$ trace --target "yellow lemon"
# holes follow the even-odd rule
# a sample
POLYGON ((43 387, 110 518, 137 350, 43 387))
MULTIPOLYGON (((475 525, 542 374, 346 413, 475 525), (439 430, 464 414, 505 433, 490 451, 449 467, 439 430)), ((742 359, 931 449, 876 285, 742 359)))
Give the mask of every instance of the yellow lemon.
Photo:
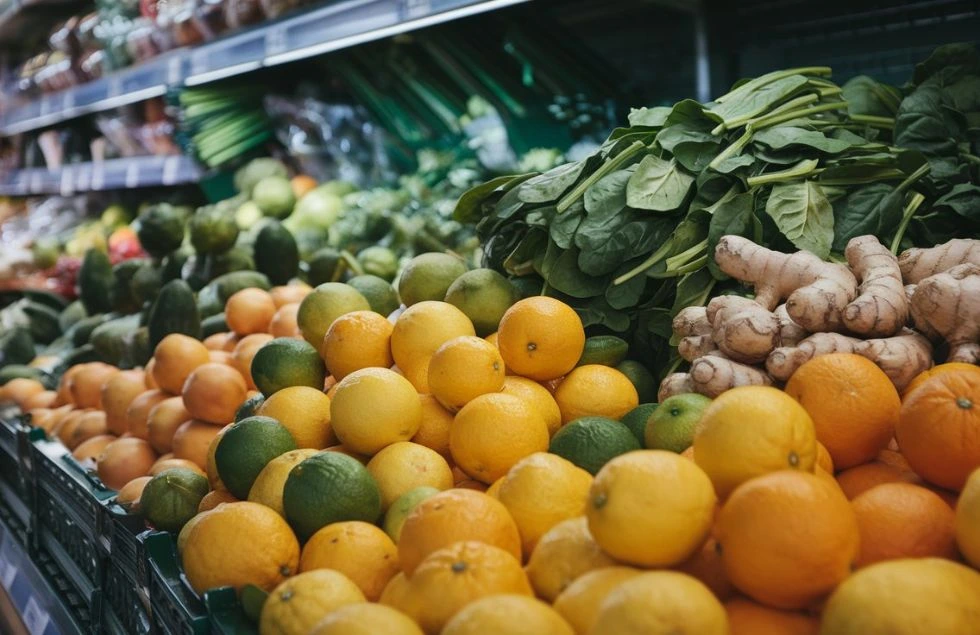
POLYGON ((615 566, 617 562, 601 550, 589 531, 587 519, 583 516, 561 521, 541 537, 533 551, 526 567, 526 572, 537 595, 551 603, 573 582, 582 575, 595 569, 615 566))
POLYGON ((338 318, 331 324, 324 337, 322 351, 327 370, 338 381, 357 370, 370 367, 390 367, 393 363, 390 347, 390 342, 393 326, 385 317, 372 311, 354 311, 338 318))
POLYGON ((570 584, 557 598, 554 603, 554 608, 573 628, 576 635, 587 635, 591 633, 601 605, 612 590, 622 583, 642 574, 641 570, 620 566, 614 566, 592 570, 583 574, 570 584))
POLYGON ((331 426, 330 409, 330 400, 322 391, 306 386, 291 386, 280 390, 268 397, 255 414, 274 418, 292 434, 298 448, 322 449, 334 444, 331 426))
POLYGON ((408 307, 398 318, 394 326, 391 337, 391 348, 394 361, 419 392, 428 394, 428 369, 431 358, 442 344, 458 336, 467 335, 471 336, 475 335, 473 324, 464 313, 451 304, 435 301, 423 301, 408 307))
POLYGON ((705 585, 691 576, 673 571, 657 571, 644 573, 626 581, 612 589, 600 606, 593 629, 594 633, 615 633, 619 635, 670 635, 681 632, 703 635, 728 635, 729 631, 726 611, 724 607, 705 585))
POLYGON ((639 405, 639 396, 633 384, 626 375, 614 368, 597 364, 591 364, 575 368, 568 374, 555 391, 554 398, 559 407, 563 424, 586 416, 602 416, 618 420, 639 405))
POLYGON ((309 635, 423 635, 423 632, 418 625, 403 613, 386 605, 365 603, 348 605, 336 609, 315 626, 309 635))
POLYGON ((259 622, 259 635, 306 635, 321 621, 334 610, 342 606, 364 602, 365 597, 354 583, 344 575, 336 571, 323 569, 305 572, 287 579, 279 585, 271 592, 263 605, 259 622))
POLYGON ((562 424, 562 416, 560 408, 551 393, 539 383, 527 378, 516 376, 506 376, 501 392, 519 397, 531 404, 544 420, 548 428, 549 435, 553 437, 562 424))
POLYGON ((391 443, 410 440, 418 430, 422 415, 421 402, 413 386, 403 377, 386 368, 367 368, 356 371, 337 384, 336 391, 331 402, 331 421, 334 432, 345 447, 360 454, 373 455, 391 443))
POLYGON ((450 620, 442 631, 440 635, 574 635, 570 626, 554 609, 539 600, 525 596, 504 594, 487 597, 468 604, 450 620))
POLYGON ((435 352, 430 361, 427 378, 430 392, 444 406, 451 411, 456 412, 474 398, 480 395, 500 391, 504 384, 504 363, 497 348, 480 338, 473 336, 460 336, 446 342, 435 352))
POLYGON ((427 486, 442 490, 453 487, 453 477, 451 468, 444 458, 435 451, 416 443, 408 442, 397 442, 381 450, 367 463, 367 469, 375 479, 381 492, 382 502, 382 510, 386 511, 392 503, 405 493, 418 487, 427 486))
POLYGON ((274 510, 281 516, 285 517, 282 501, 284 485, 291 469, 307 458, 317 453, 315 449, 308 448, 289 451, 277 457, 265 465, 254 481, 248 495, 249 501, 264 505, 274 510))
POLYGON ((450 431, 454 418, 454 414, 445 409, 431 394, 421 394, 420 398, 422 410, 422 419, 418 430, 411 441, 432 449, 448 460, 451 460, 450 443, 450 431))

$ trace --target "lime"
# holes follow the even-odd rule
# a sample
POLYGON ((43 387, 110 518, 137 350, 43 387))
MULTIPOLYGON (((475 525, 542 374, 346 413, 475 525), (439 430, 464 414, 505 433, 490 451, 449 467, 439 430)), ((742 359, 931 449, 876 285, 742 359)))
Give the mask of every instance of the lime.
POLYGON ((324 363, 316 349, 308 343, 294 338, 276 338, 261 346, 253 358, 250 369, 253 381, 258 389, 267 398, 279 390, 293 386, 308 386, 319 390, 323 389, 326 372, 324 363))
POLYGON ((253 416, 234 424, 222 434, 215 451, 215 461, 219 477, 229 491, 240 500, 246 500, 253 484, 259 474, 268 463, 282 454, 296 449, 295 441, 289 431, 277 421, 269 417, 253 416))
POLYGON ((281 176, 267 176, 256 183, 252 191, 251 199, 262 211, 263 215, 281 219, 286 218, 291 214, 296 203, 296 199, 289 179, 281 176))
POLYGON ((444 253, 433 252, 419 255, 408 262, 401 274, 398 285, 398 292, 405 306, 411 306, 419 302, 428 300, 443 301, 449 288, 454 281, 466 271, 466 266, 463 261, 458 258, 444 253))
POLYGON ((620 337, 609 335, 587 337, 582 355, 577 365, 581 366, 591 364, 597 364, 615 367, 623 361, 628 353, 629 347, 628 343, 620 337))
POLYGON ((140 508, 147 521, 157 529, 177 533, 196 513, 201 500, 208 492, 209 488, 207 478, 186 468, 172 468, 159 473, 146 484, 140 498, 140 508))
POLYGON ((388 281, 393 280, 397 274, 398 268, 398 257, 392 250, 385 247, 377 246, 372 246, 364 249, 357 254, 357 258, 366 273, 380 277, 388 281))
POLYGON ((628 427, 617 421, 605 417, 589 416, 573 420, 558 431, 551 440, 548 451, 564 458, 594 475, 610 460, 624 453, 642 448, 628 427))
POLYGON ((307 280, 310 285, 315 286, 325 283, 339 280, 341 273, 338 269, 341 261, 341 254, 339 250, 331 247, 323 247, 315 252, 308 261, 307 280))
POLYGON ((633 433, 642 447, 646 447, 645 434, 648 420, 658 407, 658 403, 648 403, 639 405, 621 418, 620 422, 627 426, 633 433))
POLYGON ((247 399, 241 404, 236 412, 234 422, 238 422, 244 419, 255 415, 260 406, 264 403, 265 397, 260 393, 253 396, 247 399))
POLYGON ((339 452, 323 451, 306 459, 292 469, 287 477, 283 492, 283 503, 286 519, 304 542, 321 528, 331 523, 356 520, 375 523, 381 512, 381 493, 375 481, 364 465, 357 460, 339 452))
POLYGON ((658 395, 659 383, 652 373, 641 363, 633 360, 627 360, 616 365, 617 369, 628 377, 636 389, 638 394, 640 404, 645 403, 656 402, 658 395))
POLYGON ((519 294, 510 281, 497 272, 490 269, 478 269, 464 272, 450 286, 445 297, 445 301, 457 307, 473 322, 477 335, 484 337, 496 331, 503 315, 509 307, 519 300, 519 294))
POLYGON ((709 398, 699 394, 689 393, 675 395, 664 400, 649 419, 645 429, 645 447, 649 449, 661 449, 680 453, 690 447, 693 442, 696 427, 706 409, 713 401, 709 398))
POLYGON ((422 486, 407 491, 394 501, 389 508, 384 517, 383 528, 390 538, 397 544, 405 520, 418 504, 439 492, 438 488, 427 486, 422 486))
POLYGON ((317 351, 321 350, 325 333, 336 318, 353 311, 364 310, 371 310, 371 306, 365 297, 353 287, 343 283, 329 282, 318 286, 302 300, 297 315, 297 323, 305 340, 311 344, 317 351))
POLYGON ((384 316, 388 316, 400 306, 400 301, 397 293, 390 283, 375 275, 359 275, 350 279, 347 284, 354 288, 366 298, 372 310, 384 316))

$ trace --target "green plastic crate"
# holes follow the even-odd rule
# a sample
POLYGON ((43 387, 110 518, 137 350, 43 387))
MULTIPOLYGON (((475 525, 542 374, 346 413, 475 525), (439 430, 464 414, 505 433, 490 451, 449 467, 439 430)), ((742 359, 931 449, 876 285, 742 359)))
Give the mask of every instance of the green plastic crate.
POLYGON ((20 525, 30 526, 30 493, 31 483, 28 471, 22 459, 24 455, 22 446, 29 427, 24 420, 30 418, 26 415, 0 418, 0 499, 17 519, 20 525))
POLYGON ((205 607, 183 578, 178 562, 175 539, 173 535, 165 532, 154 532, 145 536, 144 544, 149 566, 149 594, 151 606, 151 618, 156 631, 163 635, 205 635, 210 632, 208 618, 205 607))
POLYGON ((102 626, 105 632, 131 635, 146 635, 152 631, 148 585, 147 565, 141 534, 145 533, 145 522, 141 516, 129 513, 111 500, 103 506, 102 541, 108 545, 108 557, 103 579, 102 626))
POLYGON ((205 594, 205 602, 211 625, 212 632, 218 635, 257 635, 257 625, 250 621, 245 615, 238 600, 236 591, 231 586, 208 590, 205 594))

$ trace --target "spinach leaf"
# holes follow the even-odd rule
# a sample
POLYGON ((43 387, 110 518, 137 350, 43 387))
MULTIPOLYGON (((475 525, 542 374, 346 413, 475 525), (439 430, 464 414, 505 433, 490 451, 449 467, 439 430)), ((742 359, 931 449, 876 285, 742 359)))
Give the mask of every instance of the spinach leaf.
POLYGON ((930 159, 945 157, 956 158, 958 153, 958 142, 965 134, 964 122, 957 114, 951 99, 937 86, 928 85, 921 87, 903 100, 896 117, 894 137, 897 146, 920 151, 930 159))
POLYGON ((682 206, 694 182, 694 177, 681 169, 675 159, 666 161, 654 155, 646 155, 640 163, 636 171, 629 180, 626 190, 627 204, 632 208, 666 212, 676 210, 682 206))
POLYGON ((746 153, 729 157, 724 160, 713 169, 720 173, 724 174, 743 173, 756 164, 756 157, 752 154, 746 153))
POLYGON ((850 239, 861 235, 872 234, 884 239, 887 232, 893 232, 902 218, 903 206, 903 197, 893 185, 878 182, 866 185, 855 190, 834 204, 835 234, 832 247, 836 251, 843 251, 850 239))
POLYGON ((814 150, 830 154, 840 153, 850 148, 853 144, 845 140, 827 137, 823 133, 790 126, 780 126, 762 130, 756 133, 753 138, 755 142, 763 144, 775 150, 779 150, 796 146, 805 146, 814 150))
POLYGON ((954 80, 965 74, 974 75, 980 75, 980 58, 974 45, 967 43, 954 43, 941 46, 935 49, 927 59, 916 65, 912 80, 913 84, 920 85, 936 75, 944 72, 951 75, 954 80))
POLYGON ((707 268, 703 268, 696 271, 682 276, 678 282, 674 301, 670 311, 672 317, 688 306, 700 306, 704 304, 716 282, 707 268))
POLYGON ((726 235, 736 235, 749 238, 753 238, 755 218, 754 214, 755 196, 754 192, 746 192, 735 194, 734 189, 716 204, 713 209, 708 230, 708 266, 714 278, 720 280, 728 278, 718 267, 713 257, 719 240, 726 235))
POLYGON ((573 244, 574 236, 581 222, 585 216, 585 208, 581 201, 578 201, 562 214, 556 214, 549 229, 551 240, 555 242, 561 249, 568 249, 573 244))
POLYGON ((521 184, 517 191, 520 201, 527 203, 542 203, 556 201, 569 189, 576 183, 586 166, 585 160, 562 165, 530 179, 521 184))
POLYGON ((602 178, 586 190, 584 197, 585 210, 590 214, 607 215, 617 213, 626 207, 626 189, 628 181, 636 170, 636 165, 622 170, 615 171, 602 178))
MULTIPOLYGON (((611 284, 606 288, 605 298, 611 307, 618 310, 627 309, 638 305, 649 279, 645 276, 639 275, 633 277, 621 284, 611 284)), ((639 259, 633 259, 615 271, 614 278, 629 272, 633 267, 639 264, 639 259)))
POLYGON ((848 104, 848 112, 852 115, 865 115, 885 117, 894 117, 902 98, 900 91, 894 87, 882 84, 865 75, 859 75, 846 82, 842 87, 842 96, 848 104))
POLYGON ((675 104, 664 122, 664 126, 682 126, 687 129, 709 132, 720 122, 721 118, 705 110, 703 105, 693 99, 685 99, 675 104))
POLYGON ((951 190, 936 201, 932 207, 932 212, 944 212, 948 214, 952 213, 976 223, 980 221, 980 186, 972 184, 957 184, 951 190))
POLYGON ((595 298, 584 307, 580 307, 576 309, 582 321, 584 326, 602 326, 619 333, 625 333, 630 327, 630 316, 624 312, 615 310, 602 296, 595 298))
POLYGON ((603 275, 613 272, 626 260, 650 251, 668 238, 674 224, 667 219, 641 217, 634 212, 615 217, 615 221, 598 226, 588 225, 590 219, 585 219, 575 237, 575 243, 581 250, 578 260, 578 266, 588 275, 603 275))
POLYGON ((485 215, 484 205, 492 204, 495 195, 501 196, 511 189, 535 175, 535 173, 511 176, 501 176, 479 185, 475 186, 467 191, 460 197, 453 214, 455 220, 465 223, 475 223, 485 215))
POLYGON ((561 253, 546 279, 549 285, 560 292, 576 298, 588 298, 603 294, 609 281, 606 276, 592 276, 585 273, 578 267, 577 262, 580 252, 577 248, 571 248, 561 253))
POLYGON ((738 99, 730 99, 713 105, 707 110, 727 123, 744 121, 767 112, 770 108, 794 95, 802 88, 806 87, 809 81, 807 77, 798 74, 785 77, 764 84, 744 92, 738 99))
POLYGON ((642 108, 632 108, 628 116, 628 121, 630 126, 636 126, 659 127, 663 126, 668 116, 671 112, 671 107, 644 107, 642 108))
POLYGON ((793 183, 777 184, 773 188, 766 205, 766 213, 772 218, 779 229, 798 249, 807 250, 824 259, 829 256, 834 237, 834 213, 831 205, 818 183, 810 181, 793 183))
POLYGON ((542 252, 547 241, 547 233, 537 228, 527 233, 523 238, 504 259, 500 267, 510 275, 519 276, 527 275, 533 270, 535 258, 542 252))

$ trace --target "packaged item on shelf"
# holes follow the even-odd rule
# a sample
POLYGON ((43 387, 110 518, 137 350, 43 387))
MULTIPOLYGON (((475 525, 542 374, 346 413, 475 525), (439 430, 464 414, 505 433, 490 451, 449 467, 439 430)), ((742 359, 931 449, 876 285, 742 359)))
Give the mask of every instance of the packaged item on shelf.
POLYGON ((262 21, 265 17, 262 5, 259 0, 226 0, 224 6, 225 21, 229 29, 236 29, 251 24, 262 21))

